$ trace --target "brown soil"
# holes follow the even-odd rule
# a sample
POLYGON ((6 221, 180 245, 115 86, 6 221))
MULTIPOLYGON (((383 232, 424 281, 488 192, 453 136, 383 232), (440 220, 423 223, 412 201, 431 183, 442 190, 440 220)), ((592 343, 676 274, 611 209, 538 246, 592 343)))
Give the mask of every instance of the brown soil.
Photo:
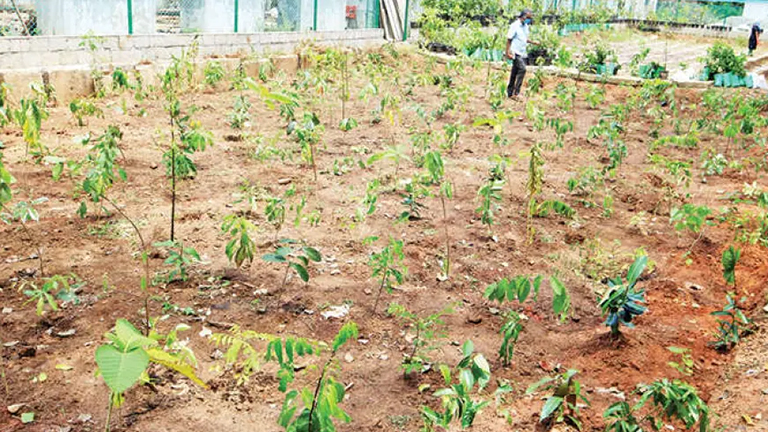
MULTIPOLYGON (((542 399, 524 395, 526 387, 556 368, 575 368, 592 404, 582 412, 586 430, 602 430, 604 408, 620 399, 603 389, 614 387, 634 402, 636 385, 665 377, 686 379, 719 409, 720 383, 732 369, 732 355, 719 354, 707 346, 716 323, 709 313, 721 307, 729 290, 721 276, 720 255, 734 236, 726 223, 708 228, 685 264, 685 251, 694 238, 676 232, 668 222, 668 206, 662 202, 661 178, 647 161, 649 121, 634 113, 624 138, 630 155, 607 186, 615 198, 613 216, 604 217, 602 207, 587 208, 566 190, 566 182, 581 166, 604 166, 605 148, 584 138, 601 113, 586 106, 583 83, 573 111, 564 115, 576 124, 563 149, 546 151, 544 198, 561 198, 579 211, 574 221, 555 216, 535 219, 537 242, 527 246, 525 214, 528 149, 535 141, 552 141, 551 132, 536 133, 526 121, 516 119, 504 129, 510 145, 494 147, 491 129, 472 127, 474 118, 492 115, 484 96, 485 68, 453 81, 471 88, 469 102, 432 125, 440 135, 444 124, 459 122, 467 127, 454 151, 445 154, 447 173, 456 186, 448 211, 454 270, 449 281, 437 280, 444 241, 440 200, 428 197, 421 221, 394 223, 403 208, 397 192, 381 193, 377 212, 355 227, 350 222, 370 180, 390 178, 395 168, 387 161, 362 170, 356 162, 395 143, 408 144, 409 128, 422 125, 411 107, 415 102, 432 111, 440 105, 439 86, 416 86, 413 97, 402 103, 402 123, 369 124, 379 98, 366 102, 354 96, 349 108, 361 127, 346 133, 337 130, 341 112, 332 92, 314 109, 327 126, 318 155, 319 179, 314 184, 311 169, 302 164, 294 142, 284 135, 282 119, 250 92, 252 124, 239 142, 227 121, 237 91, 196 91, 182 96, 183 107, 198 106, 193 116, 215 135, 215 146, 193 156, 199 168, 197 177, 180 185, 176 233, 187 245, 198 249, 205 262, 192 268, 190 281, 152 287, 151 315, 161 316, 163 301, 195 310, 193 317, 170 311, 160 326, 164 331, 184 322, 193 328, 185 334, 200 363, 198 372, 213 388, 205 391, 177 375, 153 367, 153 385, 137 386, 127 392, 125 404, 113 415, 113 430, 280 431, 276 421, 283 400, 270 364, 239 388, 228 373, 213 371, 215 346, 198 334, 205 328, 222 333, 232 322, 250 330, 330 341, 344 322, 319 316, 329 305, 351 304, 350 314, 367 343, 352 342, 341 352, 342 382, 352 385, 342 406, 354 420, 340 431, 415 431, 420 429, 419 407, 437 404, 431 393, 442 383, 436 371, 405 380, 398 364, 409 347, 398 321, 371 311, 377 287, 366 261, 382 244, 364 246, 361 241, 371 235, 404 239, 408 281, 382 300, 399 302, 415 312, 431 313, 454 301, 460 305, 448 319, 448 337, 432 360, 453 365, 461 355, 456 344, 469 339, 491 362, 493 378, 510 381, 516 391, 506 407, 513 411, 511 430, 535 430, 542 399), (279 237, 304 239, 332 259, 313 266, 308 286, 294 276, 278 299, 283 267, 262 263, 258 257, 270 251, 275 233, 263 216, 263 201, 251 218, 259 227, 257 259, 252 266, 236 271, 224 256, 227 239, 219 230, 224 215, 248 209, 233 196, 244 179, 276 196, 288 189, 277 180, 287 178, 308 201, 305 214, 317 209, 323 215, 319 227, 285 225, 279 237), (502 319, 491 311, 511 306, 492 304, 481 297, 486 286, 504 276, 558 273, 573 297, 573 317, 561 325, 552 315, 549 282, 545 282, 538 302, 525 304, 526 323, 511 367, 503 367, 497 357, 502 319), (656 266, 640 285, 647 290, 649 310, 619 343, 609 339, 595 300, 603 277, 622 274, 641 246, 656 266), (490 166, 487 158, 497 153, 511 158, 493 242, 475 214, 476 194, 490 166), (668 346, 690 347, 697 366, 693 376, 685 378, 667 364, 675 359, 668 346), (256 135, 293 154, 293 159, 255 160, 256 135), (597 239, 603 253, 595 263, 613 271, 590 280, 586 257, 597 239), (651 225, 647 236, 631 226, 630 220, 644 210, 651 225), (351 171, 338 177, 332 173, 333 161, 353 158, 351 171), (433 385, 427 392, 417 390, 424 383, 433 385)), ((17 200, 45 196, 50 200, 39 206, 40 223, 31 224, 32 244, 17 227, 3 225, 0 258, 0 303, 13 311, 0 315, 2 343, 17 342, 1 349, 9 393, 2 391, 6 405, 21 403, 36 414, 35 423, 26 426, 5 410, 0 411, 0 431, 83 431, 103 429, 109 390, 95 373, 94 350, 119 317, 141 325, 143 301, 136 241, 129 226, 116 215, 79 219, 75 179, 50 180, 50 167, 26 162, 19 128, 7 127, 3 134, 5 163, 17 180, 17 200), (46 275, 75 273, 85 281, 79 304, 39 317, 13 283, 36 269, 34 242, 44 247, 46 275), (43 383, 32 382, 42 371, 48 375, 43 383), (77 330, 71 337, 56 336, 70 329, 77 330), (68 371, 55 369, 59 363, 74 367, 68 371)), ((168 123, 161 95, 137 104, 130 95, 112 95, 98 102, 105 114, 103 119, 90 118, 88 127, 76 128, 66 106, 54 107, 43 126, 43 142, 65 158, 81 159, 88 150, 73 141, 89 131, 96 136, 111 124, 120 126, 128 181, 115 186, 112 195, 138 223, 149 242, 165 241, 169 234, 170 194, 161 159, 161 146, 168 141, 168 123), (120 113, 121 99, 128 100, 130 115, 120 113)), ((742 245, 743 255, 737 271, 739 294, 747 296, 747 311, 762 309, 768 274, 768 255, 763 248, 742 245)), ((689 201, 719 209, 724 195, 762 177, 752 171, 726 173, 703 182, 696 162, 689 201)), ((425 62, 415 54, 392 61, 401 83, 425 70, 425 62)), ((475 421, 474 431, 510 430, 491 404, 475 421)), ((663 151, 698 161, 701 149, 710 146, 724 152, 726 143, 719 137, 703 135, 699 149, 663 151)), ((608 103, 624 102, 631 89, 607 86, 608 103)), ((757 387, 750 392, 730 391, 729 404, 755 400, 757 387)), ((678 97, 690 104, 699 100, 699 91, 677 90, 678 97)), ((421 171, 405 161, 397 174, 401 179, 421 171)), ((728 430, 743 422, 739 414, 722 417, 728 430)), ((162 253, 151 258, 153 273, 164 270, 162 253)), ((395 91, 394 76, 381 83, 381 94, 395 91)), ((763 377, 764 349, 754 361, 763 377)), ((601 187, 590 200, 602 204, 604 191, 601 187)), ((507 108, 524 111, 523 102, 509 102, 507 108)), ((359 76, 354 81, 358 89, 367 82, 359 76)), ((293 386, 307 384, 314 371, 293 386)), ((547 79, 546 88, 553 91, 557 83, 547 79)))

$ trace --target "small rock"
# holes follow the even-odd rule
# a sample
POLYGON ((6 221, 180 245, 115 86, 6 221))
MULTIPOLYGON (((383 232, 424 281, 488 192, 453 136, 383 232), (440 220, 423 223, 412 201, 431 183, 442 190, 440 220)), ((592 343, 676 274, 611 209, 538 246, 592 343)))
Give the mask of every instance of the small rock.
POLYGON ((291 183, 292 181, 292 179, 290 178, 281 178, 283 179, 278 179, 278 184, 281 185, 286 185, 291 183))
POLYGON ((9 348, 14 346, 18 344, 19 342, 17 339, 16 341, 12 341, 4 343, 3 346, 9 348))
POLYGON ((389 356, 386 354, 381 354, 379 357, 380 360, 384 361, 388 360, 389 356))
POLYGON ((10 414, 15 415, 27 404, 21 403, 18 404, 14 404, 7 406, 7 409, 10 414))
POLYGON ((369 340, 367 339, 358 339, 358 343, 359 343, 363 345, 367 345, 369 342, 369 340))
POLYGON ((763 388, 762 392, 764 395, 768 395, 768 388, 764 389, 763 388))
POLYGON ((152 163, 150 166, 151 169, 154 170, 158 168, 158 164, 156 163, 152 163))
POLYGON ((491 307, 490 306, 489 311, 492 315, 498 315, 500 314, 500 310, 497 308, 491 307))
POLYGON ((344 357, 344 360, 348 363, 352 363, 354 360, 354 358, 351 353, 346 353, 344 357))
POLYGON ((330 275, 336 275, 341 274, 341 271, 337 269, 335 269, 330 272, 330 275))
POLYGON ((56 336, 63 338, 69 337, 75 335, 76 333, 76 329, 68 329, 68 330, 61 332, 56 333, 56 336))
POLYGON ((473 317, 468 317, 467 321, 472 324, 480 324, 482 321, 482 317, 476 316, 471 316, 473 317))
POLYGON ((86 423, 91 421, 92 419, 92 415, 90 414, 80 414, 78 417, 77 421, 80 423, 86 423))
POLYGON ((695 291, 699 291, 703 290, 703 287, 700 285, 690 282, 685 282, 685 285, 686 289, 695 290, 695 291))
POLYGON ((209 329, 203 326, 203 328, 201 332, 199 334, 200 337, 205 338, 213 334, 213 332, 209 329))
POLYGON ((367 288, 363 290, 366 295, 370 295, 372 294, 372 290, 371 290, 367 288))
POLYGON ((329 307, 326 311, 322 312, 321 315, 324 319, 329 319, 333 318, 340 319, 346 317, 349 313, 350 309, 348 305, 344 304, 344 305, 333 306, 329 307))
POLYGON ((261 288, 263 289, 258 289, 253 292, 254 296, 264 296, 268 294, 268 291, 269 290, 261 288))
POLYGON ((2 313, 5 314, 9 314, 13 312, 13 309, 9 307, 5 307, 2 309, 2 313))

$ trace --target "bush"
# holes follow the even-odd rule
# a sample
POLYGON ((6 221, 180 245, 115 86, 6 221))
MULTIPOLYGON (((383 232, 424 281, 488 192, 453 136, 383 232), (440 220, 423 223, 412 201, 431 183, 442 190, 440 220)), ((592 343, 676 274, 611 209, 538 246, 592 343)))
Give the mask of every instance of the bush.
POLYGON ((712 47, 708 48, 707 55, 704 59, 705 68, 707 69, 709 74, 708 79, 711 80, 717 74, 722 74, 731 73, 741 77, 746 76, 745 64, 747 59, 745 55, 736 55, 732 47, 722 42, 716 42, 712 47))

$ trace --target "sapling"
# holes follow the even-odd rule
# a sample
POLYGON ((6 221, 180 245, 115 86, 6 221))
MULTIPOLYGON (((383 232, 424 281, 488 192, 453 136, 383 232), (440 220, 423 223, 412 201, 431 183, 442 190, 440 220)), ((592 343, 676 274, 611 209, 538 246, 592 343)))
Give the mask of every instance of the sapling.
POLYGON ((533 292, 533 301, 538 300, 541 283, 543 279, 542 276, 535 276, 533 279, 526 275, 522 275, 512 278, 503 278, 496 282, 489 285, 484 292, 484 297, 489 300, 496 301, 500 303, 516 301, 522 304, 528 299, 529 295, 533 292))
POLYGON ((554 275, 550 277, 550 283, 553 293, 553 311, 559 318, 561 322, 564 322, 570 314, 571 310, 571 299, 567 289, 564 284, 560 281, 558 277, 554 275))
POLYGON ((372 271, 372 278, 378 278, 380 283, 373 309, 376 312, 382 291, 386 289, 390 294, 394 286, 400 285, 404 282, 408 268, 404 265, 403 242, 390 237, 388 244, 378 253, 372 254, 368 264, 372 271))
POLYGON ((35 303, 36 307, 36 315, 42 316, 46 306, 52 311, 59 310, 57 298, 67 296, 71 290, 68 277, 60 275, 55 275, 48 278, 44 278, 42 284, 39 288, 35 282, 23 281, 20 285, 19 289, 23 291, 24 295, 29 299, 23 304, 35 303))
POLYGON ((220 62, 216 61, 209 61, 206 65, 204 71, 204 80, 205 84, 214 89, 220 81, 221 82, 225 77, 226 73, 220 62))
POLYGON ((18 125, 22 128, 22 135, 26 146, 25 155, 32 155, 38 163, 43 157, 49 153, 48 149, 41 141, 40 133, 42 125, 42 121, 48 118, 49 114, 45 107, 47 98, 38 94, 37 98, 33 99, 21 99, 19 103, 19 108, 13 112, 13 116, 18 125))
POLYGON ((142 335, 128 320, 118 319, 113 331, 104 336, 111 342, 99 346, 94 354, 99 373, 110 390, 110 398, 105 426, 105 432, 110 430, 111 415, 113 408, 121 406, 124 400, 124 393, 138 382, 148 382, 147 368, 151 362, 177 372, 188 378, 196 384, 207 390, 208 386, 195 374, 196 361, 192 352, 187 348, 177 342, 177 332, 190 327, 182 324, 167 335, 162 335, 153 330, 149 337, 142 335))
POLYGON ((699 235, 688 248, 689 253, 696 244, 703 236, 705 226, 713 224, 706 218, 712 213, 711 209, 705 206, 698 206, 691 204, 685 204, 681 207, 673 208, 670 213, 670 224, 674 225, 676 232, 689 231, 699 235))
POLYGON ((453 123, 451 124, 447 124, 443 126, 444 134, 444 140, 440 147, 451 152, 454 148, 458 142, 461 134, 465 130, 465 126, 459 123, 453 123))
MULTIPOLYGON (((144 273, 140 280, 140 286, 145 295, 144 303, 146 327, 148 333, 151 326, 149 314, 149 294, 148 287, 150 279, 148 246, 143 237, 140 230, 134 220, 128 216, 122 208, 113 200, 108 195, 113 185, 118 179, 126 181, 127 176, 124 170, 117 162, 117 154, 121 151, 117 141, 123 136, 116 127, 110 126, 91 148, 87 156, 85 164, 89 167, 86 177, 78 187, 92 203, 98 204, 101 210, 104 202, 110 204, 117 213, 129 223, 138 237, 140 249, 140 258, 144 268, 144 273)), ((77 212, 81 218, 86 218, 88 208, 85 201, 82 201, 77 212)))
POLYGON ((225 252, 229 260, 236 265, 237 269, 241 267, 245 261, 252 263, 256 247, 255 243, 251 238, 251 232, 257 229, 247 218, 232 214, 225 217, 222 226, 222 231, 231 237, 225 248, 225 252))
POLYGON ((234 129, 240 130, 251 120, 249 111, 252 106, 245 95, 239 95, 235 97, 235 101, 233 106, 233 110, 228 116, 229 125, 234 129))
POLYGON ((450 277, 451 261, 451 252, 450 243, 451 241, 448 228, 448 224, 446 200, 453 198, 453 184, 445 178, 445 169, 443 160, 439 151, 434 151, 425 154, 425 165, 431 178, 431 182, 439 188, 438 194, 440 198, 442 208, 444 229, 445 245, 445 261, 443 265, 444 276, 447 278, 450 277))
POLYGON ((732 246, 728 246, 730 247, 724 251, 722 256, 723 274, 725 280, 727 284, 733 285, 734 288, 736 288, 736 278, 735 269, 737 264, 740 259, 741 255, 741 250, 737 249, 732 246))
POLYGON ((410 311, 406 307, 395 302, 389 305, 387 312, 390 315, 395 317, 412 328, 415 333, 411 342, 412 347, 409 354, 405 355, 401 364, 406 378, 413 372, 420 372, 425 370, 425 366, 431 362, 429 358, 429 353, 434 350, 439 349, 438 342, 447 336, 446 327, 443 317, 454 312, 453 307, 450 305, 435 313, 424 317, 410 311))
POLYGON ((500 330, 503 340, 499 350, 499 355, 501 358, 504 365, 509 366, 514 354, 514 350, 520 334, 523 330, 522 319, 521 315, 514 310, 510 310, 505 317, 505 322, 500 330))
POLYGON ((403 161, 410 162, 411 160, 407 153, 407 148, 403 145, 394 145, 381 152, 374 154, 365 162, 369 166, 381 160, 390 160, 394 165, 394 172, 392 178, 395 184, 399 183, 399 177, 398 179, 400 165, 403 161))
POLYGON ((536 200, 541 191, 543 183, 544 172, 543 168, 545 161, 542 155, 540 146, 535 144, 531 147, 530 154, 528 174, 528 179, 526 185, 526 189, 528 197, 527 216, 527 223, 528 245, 532 244, 535 237, 535 229, 533 226, 533 220, 536 210, 536 200))
POLYGON ((79 127, 85 126, 84 117, 94 116, 99 118, 103 117, 103 113, 101 109, 96 106, 93 101, 86 99, 75 99, 70 102, 69 107, 70 111, 77 121, 79 127))
POLYGON ((404 183, 404 190, 399 193, 403 200, 401 204, 407 208, 399 215, 398 220, 399 222, 419 220, 422 218, 421 211, 425 206, 419 200, 429 195, 429 191, 424 186, 419 179, 407 179, 404 183))
POLYGON ((630 328, 634 327, 633 319, 638 316, 644 314, 647 308, 643 305, 646 303, 644 290, 636 290, 635 287, 647 264, 648 259, 647 256, 639 256, 630 267, 627 273, 626 282, 620 277, 608 281, 609 289, 598 302, 603 315, 608 317, 604 325, 611 327, 611 336, 616 337, 620 336, 620 326, 623 325, 630 328))
POLYGON ((682 374, 688 376, 693 375, 694 368, 696 367, 693 359, 691 355, 691 350, 687 348, 675 347, 676 346, 671 346, 667 348, 667 349, 674 354, 680 356, 680 362, 671 361, 667 364, 671 367, 677 370, 682 374))
POLYGON ((738 306, 732 295, 728 294, 726 297, 726 304, 722 310, 713 312, 710 315, 718 317, 725 317, 717 319, 718 328, 715 334, 716 340, 709 343, 713 348, 723 351, 729 351, 739 343, 742 337, 750 334, 754 332, 754 328, 753 321, 747 317, 744 313, 738 306))
POLYGON ((322 133, 324 129, 316 115, 313 113, 304 113, 304 118, 302 123, 292 122, 288 129, 288 134, 294 135, 301 148, 302 159, 312 167, 314 181, 317 182, 316 147, 320 141, 322 133))
POLYGON ((182 243, 178 241, 166 241, 153 244, 153 246, 159 248, 165 248, 168 252, 168 256, 163 264, 173 267, 166 276, 165 280, 168 284, 176 280, 185 281, 189 278, 187 270, 190 265, 201 262, 201 258, 197 250, 191 247, 187 247, 182 243))
POLYGON ((688 383, 678 380, 669 380, 665 378, 641 387, 641 397, 633 410, 638 410, 651 401, 652 411, 646 417, 651 423, 654 430, 661 430, 668 421, 678 420, 690 431, 698 425, 699 432, 709 432, 710 418, 710 410, 706 403, 700 398, 696 389, 688 383))
MULTIPOLYGON (((47 201, 46 197, 37 199, 30 202, 22 201, 16 202, 14 206, 8 209, 7 204, 11 200, 10 189, 10 185, 15 181, 6 170, 3 174, 4 169, 2 163, 2 154, 0 154, 0 188, 4 185, 8 187, 8 202, 1 195, 0 198, 0 219, 7 224, 12 224, 17 221, 26 238, 27 242, 33 244, 36 250, 37 259, 39 263, 40 276, 44 278, 44 257, 42 248, 40 242, 36 240, 28 226, 32 222, 39 222, 39 214, 34 206, 47 201)), ((0 195, 4 193, 0 191, 0 195)))
POLYGON ((603 416, 607 423, 605 430, 605 432, 642 432, 643 430, 640 425, 640 421, 635 416, 635 410, 626 402, 616 402, 606 409, 603 416))
MULTIPOLYGON (((479 412, 491 402, 486 399, 479 399, 474 396, 476 384, 478 395, 487 387, 491 377, 490 367, 484 356, 479 353, 474 353, 474 344, 468 340, 462 346, 463 357, 454 370, 445 365, 441 365, 439 369, 443 377, 446 388, 439 389, 433 395, 440 398, 443 411, 438 411, 426 406, 422 407, 421 412, 424 423, 423 431, 432 432, 437 425, 445 430, 449 430, 454 419, 458 421, 462 429, 470 428, 479 412)), ((512 390, 508 385, 500 385, 494 395, 498 397, 512 390)))
POLYGON ((520 115, 520 112, 505 111, 497 111, 493 117, 481 118, 476 119, 473 123, 473 127, 488 126, 492 127, 494 134, 493 141, 495 145, 502 146, 509 144, 509 140, 504 135, 504 123, 512 123, 514 118, 520 115))
POLYGON ((267 254, 262 257, 263 261, 271 263, 277 263, 286 265, 285 273, 281 287, 281 291, 285 289, 290 270, 293 269, 305 283, 309 282, 310 276, 308 270, 310 262, 322 262, 322 255, 317 249, 301 244, 295 240, 285 239, 281 239, 279 244, 274 253, 267 254))
POLYGON ((169 116, 170 130, 170 142, 163 155, 163 161, 166 167, 166 173, 171 181, 171 205, 170 240, 175 242, 175 227, 177 184, 178 179, 188 178, 193 176, 196 172, 196 164, 187 156, 199 151, 203 151, 213 143, 212 135, 203 129, 200 123, 191 121, 189 114, 183 114, 178 95, 184 82, 184 73, 188 73, 187 80, 189 86, 192 82, 191 73, 184 62, 187 54, 183 53, 181 59, 175 59, 174 63, 167 69, 162 77, 162 90, 166 100, 165 108, 169 116))
POLYGON ((354 322, 349 322, 340 329, 330 348, 330 355, 322 367, 314 391, 308 387, 303 388, 301 393, 295 390, 287 391, 278 422, 288 432, 297 431, 335 432, 334 418, 346 422, 352 421, 349 415, 337 405, 343 402, 346 390, 344 385, 339 382, 339 376, 332 370, 340 368, 337 356, 340 349, 349 341, 358 338, 358 328, 354 322), (303 408, 296 414, 298 407, 294 405, 300 394, 303 408))
POLYGON ((275 240, 277 240, 280 231, 285 221, 286 215, 286 204, 284 199, 279 197, 271 197, 267 199, 267 204, 265 207, 265 215, 268 222, 275 228, 275 240))
POLYGON ((529 395, 540 390, 552 390, 553 394, 545 401, 540 414, 540 423, 551 421, 558 423, 568 420, 581 431, 581 422, 579 419, 580 410, 578 405, 580 400, 589 405, 589 402, 582 390, 581 384, 574 376, 580 372, 576 370, 571 369, 563 373, 544 378, 528 387, 525 393, 529 395))

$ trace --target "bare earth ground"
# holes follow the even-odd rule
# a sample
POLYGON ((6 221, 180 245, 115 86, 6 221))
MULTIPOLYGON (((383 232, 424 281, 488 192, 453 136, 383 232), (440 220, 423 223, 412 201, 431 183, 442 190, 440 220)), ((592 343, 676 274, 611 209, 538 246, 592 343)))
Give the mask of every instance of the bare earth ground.
MULTIPOLYGON (((456 313, 447 319, 449 336, 433 360, 454 365, 461 353, 453 343, 470 339, 492 362, 493 379, 509 379, 514 388, 512 426, 490 406, 476 419, 473 431, 535 430, 542 398, 523 395, 526 387, 557 367, 578 369, 592 405, 583 409, 586 430, 602 430, 602 411, 622 394, 633 400, 636 386, 662 377, 685 378, 712 404, 726 430, 744 429, 742 414, 749 414, 760 430, 768 430, 768 420, 760 417, 766 384, 764 331, 727 356, 706 347, 716 323, 709 313, 722 307, 728 289, 722 279, 720 257, 733 238, 728 226, 709 227, 686 266, 683 255, 693 238, 677 234, 669 224, 667 206, 655 217, 647 236, 628 226, 634 214, 655 209, 662 196, 646 157, 650 141, 644 120, 634 113, 625 138, 630 155, 608 187, 615 199, 613 216, 604 218, 602 208, 586 208, 567 192, 566 182, 581 166, 603 166, 604 148, 584 138, 601 113, 588 108, 581 93, 569 115, 576 125, 562 149, 546 151, 544 198, 558 197, 579 210, 574 221, 555 216, 536 219, 537 243, 527 246, 524 210, 528 159, 524 152, 536 141, 552 141, 551 133, 536 134, 526 121, 516 120, 503 131, 511 145, 496 148, 491 129, 471 127, 474 118, 492 115, 484 96, 485 70, 481 69, 455 81, 472 85, 470 101, 434 124, 436 132, 446 123, 460 122, 467 127, 455 149, 445 155, 448 176, 456 184, 448 215, 454 258, 453 278, 443 283, 437 279, 443 241, 440 201, 428 198, 422 221, 394 223, 403 208, 397 193, 382 193, 376 213, 355 227, 348 226, 370 179, 390 177, 395 168, 386 161, 336 177, 330 170, 335 159, 384 150, 393 140, 407 145, 409 127, 419 125, 410 103, 434 110, 440 103, 438 86, 416 87, 412 101, 403 104, 402 124, 368 124, 378 99, 365 103, 355 96, 366 81, 356 76, 351 110, 361 127, 345 134, 337 129, 341 109, 331 93, 316 110, 327 127, 317 159, 321 173, 315 185, 310 167, 277 158, 263 162, 250 157, 257 145, 252 137, 257 134, 294 153, 297 145, 283 136, 283 121, 250 92, 252 124, 240 142, 226 120, 236 93, 222 89, 183 95, 183 107, 198 106, 194 117, 215 135, 215 146, 194 156, 199 175, 181 186, 177 227, 178 236, 201 253, 206 263, 195 267, 190 281, 151 288, 152 294, 180 307, 192 307, 194 317, 172 312, 160 326, 167 330, 182 322, 193 326, 185 335, 200 361, 199 374, 213 386, 208 392, 169 372, 153 368, 154 386, 138 386, 127 392, 125 405, 113 415, 113 430, 150 431, 280 431, 276 421, 283 400, 270 365, 237 388, 230 375, 213 371, 215 346, 198 334, 205 328, 222 333, 232 322, 256 331, 331 340, 343 321, 322 319, 320 312, 331 305, 352 304, 349 318, 360 326, 362 343, 350 343, 342 354, 342 381, 353 384, 343 405, 354 420, 340 431, 415 431, 420 429, 419 406, 437 403, 430 393, 441 383, 437 371, 405 380, 398 365, 408 346, 402 327, 394 319, 371 312, 376 286, 366 262, 381 245, 363 246, 361 240, 372 235, 404 239, 409 280, 383 301, 397 301, 416 311, 433 313, 452 301, 460 303, 456 313), (224 216, 247 206, 232 203, 244 178, 275 196, 289 188, 277 182, 287 177, 308 200, 307 213, 317 208, 323 216, 319 227, 285 225, 280 237, 301 238, 320 249, 327 261, 313 267, 309 286, 293 277, 276 303, 283 268, 256 260, 251 267, 236 271, 227 261, 220 226, 224 216), (527 320, 511 367, 503 368, 497 358, 502 320, 491 311, 499 306, 482 299, 483 288, 502 277, 558 273, 573 297, 574 317, 561 325, 551 314, 551 293, 546 282, 539 302, 525 305, 527 320), (595 300, 602 282, 584 277, 587 256, 622 273, 638 247, 644 247, 656 268, 641 285, 648 291, 649 310, 619 345, 608 340, 595 300), (512 157, 496 229, 498 243, 491 240, 475 213, 477 192, 490 166, 487 158, 497 153, 512 157), (684 377, 666 364, 674 359, 667 346, 691 347, 697 367, 693 377, 684 377), (588 245, 599 239, 604 254, 596 258, 588 245), (420 394, 419 384, 430 383, 433 389, 420 394)), ((18 180, 17 195, 50 199, 40 207, 41 222, 30 227, 43 248, 48 275, 75 273, 87 283, 80 294, 82 303, 39 318, 12 282, 38 265, 28 258, 35 250, 19 230, 3 225, 0 258, 0 302, 13 312, 0 315, 2 342, 18 342, 1 348, 10 394, 3 392, 5 404, 25 403, 37 420, 27 427, 4 409, 0 413, 0 431, 89 431, 103 428, 109 392, 95 372, 94 350, 119 317, 141 324, 140 262, 132 256, 137 248, 129 227, 119 217, 78 219, 73 180, 51 181, 49 168, 24 161, 24 144, 17 128, 3 130, 5 164, 18 180), (42 371, 48 375, 43 383, 32 382, 42 371), (68 371, 55 369, 59 363, 74 367, 68 371), (71 329, 77 330, 71 337, 56 336, 71 329)), ((89 131, 96 135, 113 123, 122 129, 128 182, 116 184, 114 196, 153 242, 168 239, 170 193, 161 162, 160 144, 167 141, 167 122, 161 96, 136 105, 130 96, 112 95, 98 102, 106 116, 76 128, 65 104, 54 108, 43 126, 43 141, 62 156, 81 159, 86 150, 73 140, 89 131), (121 97, 128 99, 130 115, 120 113, 121 97)), ((738 270, 739 290, 751 312, 762 313, 768 273, 768 253, 758 246, 745 246, 738 270)), ((746 181, 766 185, 762 173, 729 171, 724 175, 691 184, 692 203, 719 208, 726 193, 739 191, 746 181)), ((390 60, 401 78, 425 71, 425 63, 417 54, 390 60)), ((260 226, 258 255, 272 251, 273 230, 265 223, 262 204, 250 218, 260 226)), ((699 150, 667 150, 697 161, 701 148, 726 146, 721 137, 703 135, 699 150)), ((623 102, 631 89, 608 86, 608 103, 623 102)), ((420 171, 405 162, 398 173, 401 179, 420 171)), ((699 92, 678 90, 678 97, 696 103, 699 92)), ((162 300, 149 303, 153 316, 161 315, 162 300)), ((153 271, 163 270, 161 255, 150 260, 153 271)), ((395 89, 389 77, 382 83, 382 95, 395 89)), ((523 111, 523 103, 509 101, 508 108, 523 111)), ((548 80, 545 88, 553 90, 557 82, 548 80)), ((593 199, 602 203, 602 187, 593 199)), ((693 178, 701 178, 697 163, 693 178)))

